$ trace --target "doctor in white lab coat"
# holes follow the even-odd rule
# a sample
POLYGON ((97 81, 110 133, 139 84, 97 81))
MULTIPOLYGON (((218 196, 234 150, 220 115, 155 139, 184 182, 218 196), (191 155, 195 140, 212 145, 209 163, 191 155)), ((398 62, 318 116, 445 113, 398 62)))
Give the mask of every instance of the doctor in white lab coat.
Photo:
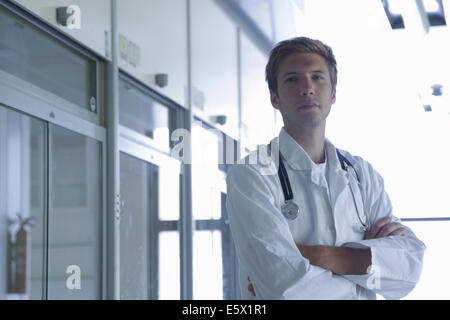
POLYGON ((336 98, 337 69, 335 59, 331 49, 320 41, 301 37, 281 42, 272 50, 266 70, 272 105, 281 112, 285 124, 278 136, 271 141, 273 156, 279 154, 285 165, 295 202, 300 209, 297 219, 287 219, 280 210, 286 199, 277 173, 278 165, 277 160, 263 161, 256 150, 229 170, 227 177, 227 207, 231 229, 239 260, 239 278, 242 299, 376 299, 377 292, 387 299, 397 299, 405 296, 416 286, 421 273, 425 245, 393 215, 391 202, 384 189, 383 179, 368 162, 345 151, 339 150, 352 167, 343 168, 335 147, 325 136, 326 119, 336 98))

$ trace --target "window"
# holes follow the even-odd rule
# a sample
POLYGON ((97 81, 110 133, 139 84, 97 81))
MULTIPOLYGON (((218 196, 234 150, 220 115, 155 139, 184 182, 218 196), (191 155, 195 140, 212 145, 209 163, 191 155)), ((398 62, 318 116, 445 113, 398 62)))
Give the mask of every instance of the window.
MULTIPOLYGON (((225 172, 219 169, 219 159, 225 143, 220 141, 224 136, 221 132, 197 125, 192 128, 192 149, 193 155, 192 162, 192 197, 193 217, 195 221, 195 230, 193 238, 193 299, 239 299, 236 276, 237 270, 237 262, 226 210, 226 189, 225 172)), ((235 144, 229 144, 235 151, 235 144)))
POLYGON ((3 78, 7 77, 18 78, 26 82, 24 89, 29 90, 29 86, 39 88, 46 91, 40 94, 52 103, 63 100, 58 106, 89 120, 100 123, 100 111, 101 102, 99 98, 98 72, 99 66, 98 60, 92 56, 75 48, 58 41, 49 33, 44 32, 27 20, 17 17, 0 5, 0 69, 7 74, 1 74, 3 78))
POLYGON ((448 300, 449 296, 448 289, 450 285, 450 276, 448 273, 448 268, 450 264, 450 258, 448 254, 448 245, 450 242, 450 236, 448 231, 450 227, 450 219, 448 220, 422 221, 409 221, 403 222, 406 226, 410 227, 418 237, 426 244, 427 248, 425 252, 423 269, 421 278, 416 287, 405 299, 423 300, 430 299, 443 299, 448 300))
POLYGON ((136 83, 129 82, 123 77, 120 82, 119 89, 120 110, 119 123, 123 126, 132 130, 147 138, 152 145, 159 149, 167 152, 169 148, 169 109, 151 96, 148 90, 141 90, 136 83))

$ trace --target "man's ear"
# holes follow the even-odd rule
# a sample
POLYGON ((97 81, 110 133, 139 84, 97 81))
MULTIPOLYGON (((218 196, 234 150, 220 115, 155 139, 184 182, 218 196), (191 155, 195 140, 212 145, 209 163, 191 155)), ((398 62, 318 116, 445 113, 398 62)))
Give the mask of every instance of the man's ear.
POLYGON ((279 110, 279 98, 277 93, 271 90, 270 93, 270 98, 272 105, 274 108, 279 110))
POLYGON ((332 89, 332 93, 331 100, 332 104, 334 104, 336 100, 336 88, 334 88, 332 89))

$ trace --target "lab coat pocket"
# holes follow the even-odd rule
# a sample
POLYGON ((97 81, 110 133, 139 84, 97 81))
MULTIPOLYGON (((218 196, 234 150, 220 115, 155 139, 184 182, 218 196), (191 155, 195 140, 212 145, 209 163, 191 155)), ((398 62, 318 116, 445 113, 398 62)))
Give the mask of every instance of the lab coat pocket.
POLYGON ((335 217, 336 237, 336 247, 350 241, 359 241, 363 239, 365 234, 363 227, 363 223, 365 224, 367 219, 364 212, 360 193, 356 193, 352 194, 352 191, 349 184, 342 193, 337 202, 335 212, 339 215, 335 217))

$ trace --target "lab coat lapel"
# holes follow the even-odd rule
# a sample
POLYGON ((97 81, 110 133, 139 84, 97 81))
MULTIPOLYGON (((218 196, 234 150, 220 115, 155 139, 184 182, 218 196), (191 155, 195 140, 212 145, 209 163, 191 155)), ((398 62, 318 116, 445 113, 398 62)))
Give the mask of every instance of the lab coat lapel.
POLYGON ((330 193, 330 199, 332 208, 334 213, 336 210, 336 203, 339 196, 349 184, 348 175, 346 171, 342 169, 338 158, 337 156, 336 149, 332 143, 326 138, 325 145, 325 149, 327 153, 328 165, 328 185, 330 193))

